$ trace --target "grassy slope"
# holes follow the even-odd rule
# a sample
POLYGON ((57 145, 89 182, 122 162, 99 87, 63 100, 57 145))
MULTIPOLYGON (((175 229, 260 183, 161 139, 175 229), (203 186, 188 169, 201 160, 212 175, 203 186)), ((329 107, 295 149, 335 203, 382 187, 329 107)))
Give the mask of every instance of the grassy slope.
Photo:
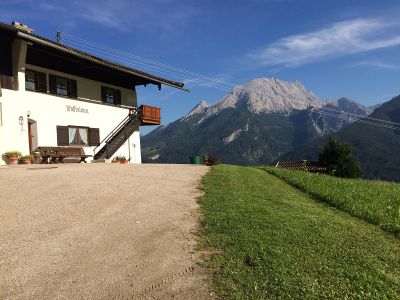
POLYGON ((273 174, 322 201, 348 212, 355 216, 359 217, 372 223, 380 226, 384 229, 400 236, 400 184, 381 181, 375 181, 343 179, 330 176, 309 173, 301 171, 294 171, 269 167, 264 169, 273 174))
POLYGON ((385 296, 392 298, 400 298, 400 245, 399 240, 375 226, 353 217, 348 214, 314 201, 310 197, 267 172, 254 168, 220 165, 215 167, 204 179, 205 194, 200 200, 203 213, 203 246, 222 250, 212 256, 209 265, 219 269, 214 278, 215 287, 220 294, 231 299, 291 298, 381 298, 385 296))

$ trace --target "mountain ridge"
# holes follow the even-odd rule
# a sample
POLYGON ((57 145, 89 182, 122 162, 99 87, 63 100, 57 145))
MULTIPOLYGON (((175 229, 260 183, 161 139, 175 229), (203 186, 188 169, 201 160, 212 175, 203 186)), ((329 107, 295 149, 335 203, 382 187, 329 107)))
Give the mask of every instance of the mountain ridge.
POLYGON ((330 135, 342 141, 350 144, 355 158, 359 160, 364 173, 364 178, 400 181, 400 158, 398 154, 400 147, 400 96, 396 96, 381 105, 370 115, 368 120, 385 120, 384 124, 390 125, 396 127, 396 129, 360 123, 353 123, 346 127, 335 133, 314 139, 305 144, 299 145, 292 150, 278 158, 277 160, 314 160, 318 159, 318 153, 322 150, 330 135))
POLYGON ((211 153, 219 157, 222 162, 247 165, 262 164, 267 164, 290 150, 295 146, 317 137, 335 132, 351 123, 351 120, 332 118, 315 111, 323 108, 324 106, 339 113, 344 110, 364 116, 370 113, 370 109, 360 104, 346 98, 335 100, 321 101, 312 92, 308 90, 299 82, 288 82, 274 78, 259 78, 237 86, 213 105, 204 100, 200 101, 187 115, 165 126, 160 127, 142 138, 142 154, 144 162, 182 163, 187 162, 188 157, 196 154, 211 153))

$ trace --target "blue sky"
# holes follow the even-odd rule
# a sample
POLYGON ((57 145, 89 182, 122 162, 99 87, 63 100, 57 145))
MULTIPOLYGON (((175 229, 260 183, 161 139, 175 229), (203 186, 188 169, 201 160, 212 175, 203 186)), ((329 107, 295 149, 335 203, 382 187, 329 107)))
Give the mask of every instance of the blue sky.
POLYGON ((89 51, 171 79, 185 82, 191 93, 165 88, 159 92, 156 87, 138 88, 140 102, 161 107, 164 125, 186 114, 195 104, 204 99, 212 104, 227 93, 233 85, 246 82, 257 77, 274 77, 290 81, 298 80, 321 99, 330 99, 345 96, 369 106, 383 102, 400 93, 400 1, 350 0, 343 1, 313 0, 212 0, 195 1, 157 0, 138 1, 118 0, 109 1, 95 0, 78 1, 18 0, 1 0, 0 5, 0 21, 7 23, 16 20, 32 27, 37 34, 52 38, 59 29, 63 34, 63 42, 89 51), (160 65, 150 64, 149 60, 176 68, 160 69, 160 65), (94 43, 124 52, 120 54, 87 42, 94 43))

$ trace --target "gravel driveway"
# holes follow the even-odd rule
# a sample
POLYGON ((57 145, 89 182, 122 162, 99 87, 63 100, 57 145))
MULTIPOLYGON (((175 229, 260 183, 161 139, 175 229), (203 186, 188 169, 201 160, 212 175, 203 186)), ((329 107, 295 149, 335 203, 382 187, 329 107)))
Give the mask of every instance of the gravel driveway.
POLYGON ((0 168, 0 298, 13 299, 88 299, 135 298, 158 299, 203 299, 212 298, 208 285, 208 272, 198 265, 200 258, 194 250, 196 243, 195 232, 199 222, 196 199, 200 193, 197 188, 201 178, 208 171, 208 167, 185 165, 64 164, 54 167, 37 165, 29 167, 0 168))

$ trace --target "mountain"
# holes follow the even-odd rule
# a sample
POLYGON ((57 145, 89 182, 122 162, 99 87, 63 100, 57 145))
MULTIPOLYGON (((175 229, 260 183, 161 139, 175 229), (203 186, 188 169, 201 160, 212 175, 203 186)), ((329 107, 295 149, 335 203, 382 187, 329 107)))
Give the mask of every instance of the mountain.
MULTIPOLYGON (((351 145, 354 156, 359 160, 364 173, 365 178, 395 181, 400 181, 400 158, 399 154, 400 148, 400 123, 400 96, 398 96, 378 107, 367 119, 363 119, 364 123, 354 123, 331 135, 332 136, 351 145), (380 126, 375 126, 365 122, 371 122, 383 124, 380 126), (378 120, 385 120, 385 122, 378 122, 378 120)), ((306 144, 296 147, 295 149, 279 158, 281 160, 316 160, 319 153, 327 142, 328 136, 315 139, 306 144)))
POLYGON ((332 113, 339 114, 344 111, 363 116, 370 114, 370 109, 348 99, 344 98, 338 100, 322 101, 309 91, 299 82, 288 82, 273 78, 257 78, 245 84, 236 86, 231 92, 216 103, 212 105, 203 100, 197 105, 184 117, 166 126, 161 126, 142 138, 142 158, 144 162, 182 163, 187 162, 189 156, 206 153, 216 155, 221 162, 246 165, 268 164, 295 147, 311 140, 337 131, 350 124, 351 120, 330 117, 332 113))

